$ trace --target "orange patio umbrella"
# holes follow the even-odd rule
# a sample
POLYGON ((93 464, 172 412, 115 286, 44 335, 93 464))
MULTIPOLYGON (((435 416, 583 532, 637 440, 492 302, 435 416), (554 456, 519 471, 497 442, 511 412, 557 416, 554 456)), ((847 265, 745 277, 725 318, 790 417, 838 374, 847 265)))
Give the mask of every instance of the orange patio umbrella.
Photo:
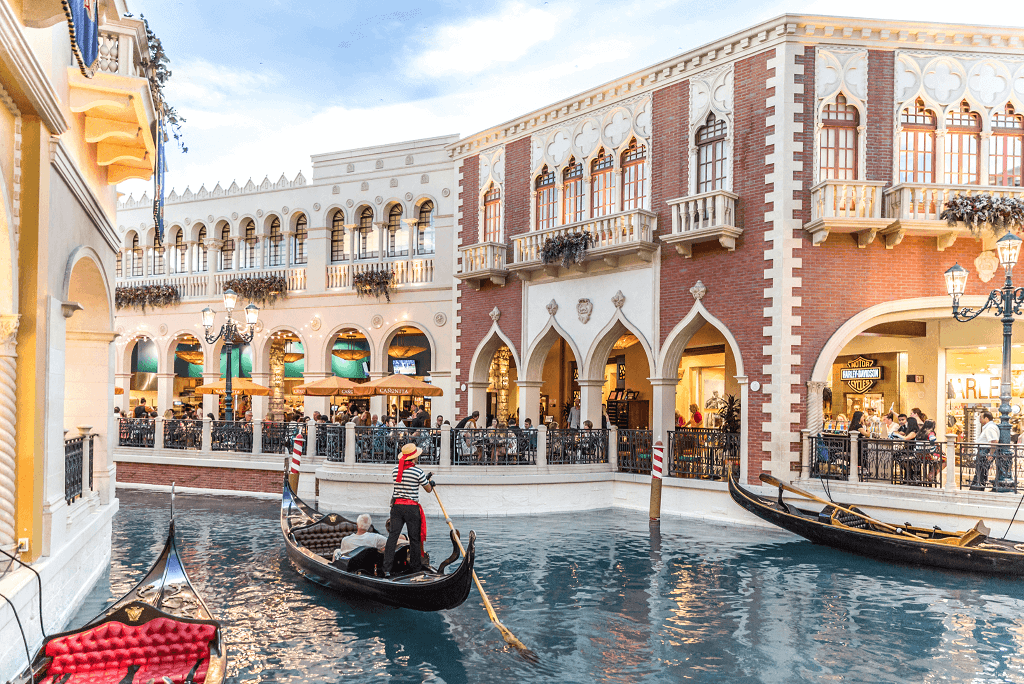
POLYGON ((358 383, 349 380, 351 379, 334 376, 329 377, 296 386, 292 388, 292 393, 296 395, 319 396, 335 396, 339 395, 348 396, 354 396, 357 388, 362 386, 358 383))
MULTIPOLYGON (((254 383, 246 378, 232 378, 232 394, 237 395, 250 395, 265 396, 271 393, 270 388, 254 383)), ((196 387, 196 394, 211 394, 224 395, 226 392, 226 379, 221 379, 213 383, 207 384, 196 387)))
POLYGON ((440 388, 404 375, 397 374, 384 377, 358 386, 354 393, 358 396, 442 396, 443 392, 440 388))

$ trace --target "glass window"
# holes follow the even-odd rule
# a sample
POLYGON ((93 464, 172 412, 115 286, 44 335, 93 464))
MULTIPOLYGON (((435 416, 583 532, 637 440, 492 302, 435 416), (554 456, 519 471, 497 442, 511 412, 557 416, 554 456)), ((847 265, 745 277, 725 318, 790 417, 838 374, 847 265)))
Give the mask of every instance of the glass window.
POLYGON ((1024 165, 1024 115, 1018 114, 1011 104, 1007 104, 1002 112, 994 112, 991 119, 992 135, 990 141, 989 168, 989 183, 993 185, 1016 187, 1022 186, 1022 165, 1024 165))
POLYGON ((899 182, 904 183, 935 183, 934 165, 936 118, 933 112, 925 108, 923 100, 918 99, 912 107, 905 108, 901 114, 901 124, 899 164, 899 182))
POLYGON ((176 261, 175 272, 180 273, 187 272, 187 264, 186 260, 187 256, 186 251, 187 253, 186 247, 183 242, 183 231, 179 228, 175 236, 174 245, 174 251, 176 255, 176 261))
POLYGON ((563 224, 574 223, 585 219, 586 204, 583 189, 583 166, 575 160, 575 157, 571 157, 567 166, 563 173, 563 224))
POLYGON ((408 256, 409 250, 409 234, 402 220, 403 210, 401 206, 396 204, 390 208, 388 215, 388 224, 387 228, 388 240, 388 246, 387 253, 388 257, 408 256))
POLYGON ((348 258, 346 254, 345 237, 344 213, 340 209, 335 211, 332 217, 331 230, 331 262, 337 262, 346 261, 348 258))
POLYGON ((484 242, 501 242, 501 193, 498 187, 491 183, 484 197, 484 242))
POLYGON ((557 211, 556 182, 555 173, 549 171, 545 164, 535 182, 536 194, 536 226, 539 231, 554 227, 556 223, 557 211))
POLYGON ((435 242, 433 222, 433 214, 434 206, 431 200, 427 200, 420 204, 417 225, 417 254, 434 254, 435 250, 435 242))
POLYGON ((623 152, 621 161, 623 182, 622 193, 622 210, 627 211, 643 208, 646 189, 645 167, 646 153, 646 146, 638 143, 633 137, 628 148, 623 152))
POLYGON ((305 215, 301 213, 296 222, 295 233, 292 239, 292 245, 293 263, 298 264, 307 264, 307 256, 305 248, 305 244, 307 237, 307 220, 305 215))
POLYGON ((614 165, 614 158, 601 148, 597 156, 591 164, 591 217, 596 218, 613 213, 614 209, 613 181, 614 165))
POLYGON ((137 234, 133 236, 132 243, 132 252, 131 275, 133 277, 141 277, 143 274, 143 250, 139 243, 138 235, 137 234))
POLYGON ((220 271, 230 271, 233 267, 233 261, 235 244, 230 234, 230 226, 224 225, 221 232, 221 239, 222 241, 220 271))
POLYGON ((365 207, 360 214, 359 225, 359 259, 377 258, 379 253, 379 245, 380 239, 379 232, 373 222, 373 212, 371 208, 365 207))
POLYGON ((243 251, 243 262, 242 266, 249 269, 257 267, 257 251, 258 239, 256 235, 256 228, 253 220, 249 219, 244 226, 243 251))
POLYGON ((196 255, 195 272, 206 272, 208 265, 207 261, 208 251, 205 243, 206 239, 206 227, 201 225, 198 233, 196 255))
POLYGON ((284 258, 283 241, 280 219, 275 216, 270 224, 268 251, 268 266, 281 266, 284 258))
POLYGON ((697 152, 697 177, 696 190, 698 194, 725 188, 726 158, 726 146, 727 128, 724 120, 717 119, 713 114, 709 114, 706 120, 705 125, 698 129, 696 136, 697 152))
POLYGON ((944 183, 957 185, 978 184, 980 179, 979 170, 979 158, 981 123, 979 114, 971 111, 969 103, 963 101, 957 109, 948 111, 946 118, 947 132, 944 159, 944 183))
POLYGON ((153 274, 159 274, 163 273, 164 263, 164 251, 158 232, 154 231, 152 256, 153 274))
POLYGON ((859 111, 848 103, 844 95, 839 94, 834 103, 827 104, 822 110, 821 119, 822 126, 819 139, 820 147, 819 180, 855 180, 857 176, 857 130, 859 122, 859 111))
POLYGON ((119 250, 116 255, 116 277, 122 277, 123 271, 123 261, 122 252, 119 250))

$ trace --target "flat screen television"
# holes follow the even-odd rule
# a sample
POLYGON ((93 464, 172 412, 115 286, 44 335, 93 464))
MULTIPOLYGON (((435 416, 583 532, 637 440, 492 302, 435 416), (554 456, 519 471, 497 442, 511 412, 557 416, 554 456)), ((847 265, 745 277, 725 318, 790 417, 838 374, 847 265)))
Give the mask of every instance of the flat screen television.
POLYGON ((393 373, 412 376, 416 375, 416 363, 414 359, 393 359, 393 373))

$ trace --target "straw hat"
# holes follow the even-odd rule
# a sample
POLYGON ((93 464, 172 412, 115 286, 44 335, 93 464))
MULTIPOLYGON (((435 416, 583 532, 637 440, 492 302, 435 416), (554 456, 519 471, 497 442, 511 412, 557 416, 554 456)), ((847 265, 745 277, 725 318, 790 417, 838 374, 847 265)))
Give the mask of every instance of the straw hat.
POLYGON ((402 447, 400 460, 412 460, 417 459, 422 454, 422 450, 412 443, 408 443, 402 447))

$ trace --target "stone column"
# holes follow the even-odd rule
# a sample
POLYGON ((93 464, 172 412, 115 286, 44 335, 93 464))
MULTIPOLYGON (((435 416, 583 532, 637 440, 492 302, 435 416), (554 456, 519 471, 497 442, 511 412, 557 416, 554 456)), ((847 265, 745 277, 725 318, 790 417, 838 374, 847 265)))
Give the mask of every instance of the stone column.
POLYGON ((822 394, 828 383, 821 381, 810 381, 807 383, 806 418, 806 423, 811 435, 816 435, 820 433, 823 428, 823 407, 822 394))
POLYGON ((356 465, 356 438, 355 425, 352 421, 345 425, 345 438, 344 461, 345 465, 352 466, 356 465))
MULTIPOLYGON (((254 421, 261 421, 267 418, 268 410, 269 396, 251 396, 254 421)), ((270 374, 253 372, 251 379, 256 384, 264 386, 269 386, 269 382, 270 374)))
POLYGON ((0 314, 0 547, 7 551, 12 550, 15 542, 15 505, 16 449, 15 445, 16 427, 16 338, 20 316, 16 314, 0 314))
POLYGON ((667 434, 675 429, 675 412, 676 388, 680 380, 674 377, 668 378, 649 378, 652 388, 652 433, 654 442, 660 439, 667 445, 668 442, 667 434))
POLYGON ((581 395, 580 402, 581 406, 580 429, 583 425, 583 421, 589 420, 598 428, 600 428, 601 422, 602 389, 605 383, 605 379, 597 380, 588 380, 580 379, 578 383, 580 387, 581 395))
POLYGON ((123 394, 119 395, 115 395, 115 405, 119 405, 123 412, 127 413, 130 407, 130 401, 131 373, 115 373, 116 386, 123 390, 123 394))
POLYGON ((540 398, 540 391, 544 381, 537 381, 517 380, 517 384, 519 389, 519 401, 520 425, 524 424, 526 419, 529 418, 535 426, 539 425, 543 417, 539 416, 540 398))
POLYGON ((537 445, 536 464, 539 467, 547 468, 547 427, 542 424, 537 427, 537 445))
POLYGON ((285 367, 284 369, 285 342, 280 339, 270 341, 269 350, 270 385, 271 391, 268 410, 272 420, 281 420, 284 412, 284 394, 283 390, 285 367))
POLYGON ((441 397, 431 397, 431 410, 430 412, 432 421, 438 415, 444 416, 455 423, 455 405, 454 401, 455 387, 451 371, 449 370, 440 370, 430 369, 431 384, 437 387, 441 388, 444 393, 441 397))
POLYGON ((209 239, 206 241, 207 251, 207 281, 206 290, 207 296, 218 296, 221 294, 216 292, 216 276, 219 268, 220 260, 220 251, 224 248, 221 240, 209 239))
POLYGON ((252 455, 258 455, 263 453, 262 446, 262 438, 263 418, 256 418, 254 414, 253 425, 253 434, 252 455))
POLYGON ((467 382, 468 400, 467 402, 468 414, 472 414, 473 411, 479 411, 481 419, 477 422, 479 427, 488 427, 485 423, 487 416, 487 388, 490 384, 486 382, 472 382, 467 382))
POLYGON ((193 274, 195 270, 194 267, 196 259, 196 241, 188 241, 184 243, 187 257, 186 259, 187 271, 189 275, 193 274))
POLYGON ((957 489, 956 474, 956 435, 951 433, 946 435, 944 452, 945 460, 945 479, 944 488, 949 491, 953 491, 957 489))
MULTIPOLYGON (((381 396, 371 396, 369 399, 369 408, 371 415, 377 415, 382 417, 386 414, 385 407, 386 409, 385 397, 381 396)), ((388 375, 386 372, 374 371, 370 371, 369 376, 371 381, 374 381, 388 375)))
POLYGON ((327 268, 330 263, 331 249, 328 227, 324 226, 310 227, 307 232, 306 245, 306 292, 321 293, 326 290, 326 274, 327 268))
POLYGON ((859 482, 859 440, 860 434, 854 430, 849 433, 850 440, 849 463, 849 468, 848 481, 852 483, 859 482))
MULTIPOLYGON (((206 414, 212 413, 219 418, 219 405, 220 395, 212 394, 203 394, 202 418, 206 419, 206 414)), ((212 384, 216 382, 220 379, 220 372, 218 370, 214 372, 203 372, 204 384, 212 384)))
POLYGON ((452 466, 451 438, 452 425, 442 425, 440 429, 440 448, 439 465, 446 468, 452 466))
POLYGON ((610 424, 608 432, 608 462, 613 472, 617 470, 617 451, 618 427, 610 424))
POLYGON ((164 372, 157 374, 157 399, 156 406, 161 416, 168 408, 172 408, 173 402, 173 396, 174 380, 175 376, 173 372, 169 373, 164 372))

